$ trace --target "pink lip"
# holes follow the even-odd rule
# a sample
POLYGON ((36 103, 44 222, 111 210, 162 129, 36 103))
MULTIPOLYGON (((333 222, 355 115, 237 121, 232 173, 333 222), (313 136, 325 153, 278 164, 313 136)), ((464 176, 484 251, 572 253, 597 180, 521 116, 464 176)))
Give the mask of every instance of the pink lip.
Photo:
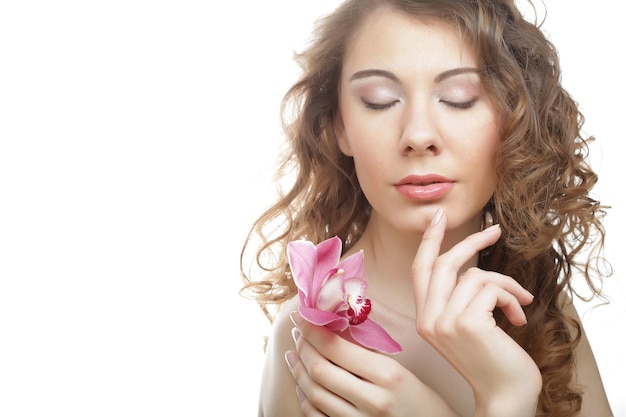
POLYGON ((434 174, 430 174, 426 175, 412 175, 406 177, 393 186, 403 195, 413 200, 418 200, 422 201, 435 200, 441 198, 454 187, 455 182, 442 176, 434 174))

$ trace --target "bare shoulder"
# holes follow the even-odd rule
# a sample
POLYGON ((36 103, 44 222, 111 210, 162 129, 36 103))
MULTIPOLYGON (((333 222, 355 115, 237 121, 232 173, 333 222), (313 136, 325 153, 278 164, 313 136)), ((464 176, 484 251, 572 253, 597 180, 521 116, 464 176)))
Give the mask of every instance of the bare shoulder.
POLYGON ((298 296, 296 296, 284 304, 275 318, 268 341, 265 354, 265 360, 262 379, 259 406, 259 416, 268 417, 291 416, 297 417, 302 415, 300 410, 299 403, 296 393, 296 384, 286 364, 284 356, 286 351, 296 349, 291 334, 291 330, 294 326, 290 319, 289 314, 298 308, 299 304, 298 296))
MULTIPOLYGON (((580 342, 575 351, 576 359, 576 372, 578 385, 583 389, 583 402, 579 417, 609 417, 613 416, 609 404, 595 359, 588 339, 583 328, 581 328, 582 333, 580 342)), ((563 294, 562 298, 563 304, 563 310, 566 315, 580 321, 578 313, 571 299, 568 295, 563 294)))

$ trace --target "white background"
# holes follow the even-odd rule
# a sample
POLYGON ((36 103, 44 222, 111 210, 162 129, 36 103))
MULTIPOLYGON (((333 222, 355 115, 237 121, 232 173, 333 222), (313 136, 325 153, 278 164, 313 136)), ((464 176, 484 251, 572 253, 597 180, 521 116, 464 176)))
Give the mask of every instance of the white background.
MULTIPOLYGON (((313 20, 336 6, 337 1, 210 2, 206 1, 23 1, 0 4, 0 414, 4 416, 166 416, 255 415, 266 321, 253 302, 239 297, 239 250, 252 219, 272 200, 272 165, 279 145, 278 110, 280 99, 297 74, 290 52, 303 45, 313 20)), ((546 0, 548 13, 545 27, 561 52, 565 86, 580 103, 587 119, 586 131, 597 136, 594 165, 600 174, 599 197, 613 207, 607 219, 608 254, 617 274, 605 285, 615 303, 587 313, 583 318, 616 416, 626 416, 626 402, 620 390, 624 387, 624 261, 617 249, 624 230, 623 175, 618 144, 623 142, 623 101, 626 94, 621 57, 625 31, 620 13, 611 13, 610 2, 546 0)))

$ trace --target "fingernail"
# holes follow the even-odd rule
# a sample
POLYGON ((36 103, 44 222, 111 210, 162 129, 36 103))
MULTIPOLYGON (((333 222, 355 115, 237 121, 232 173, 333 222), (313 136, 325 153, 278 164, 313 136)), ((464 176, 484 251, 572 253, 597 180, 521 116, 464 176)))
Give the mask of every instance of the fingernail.
POLYGON ((297 342, 301 335, 301 334, 297 327, 293 327, 291 331, 292 337, 295 343, 296 342, 297 342))
POLYGON ((482 231, 484 233, 489 233, 499 229, 500 227, 500 225, 499 224, 495 224, 487 228, 482 231))
POLYGON ((438 208, 432 220, 431 221, 431 225, 435 225, 440 222, 440 221, 443 216, 443 214, 444 212, 442 208, 438 208))
POLYGON ((302 390, 299 386, 296 386, 296 392, 299 402, 302 403, 306 397, 305 396, 302 390))
POLYGON ((297 311, 294 311, 290 313, 290 318, 294 325, 298 327, 302 324, 302 318, 297 311))
POLYGON ((285 360, 290 371, 292 371, 299 361, 299 357, 295 351, 287 351, 285 354, 285 360))

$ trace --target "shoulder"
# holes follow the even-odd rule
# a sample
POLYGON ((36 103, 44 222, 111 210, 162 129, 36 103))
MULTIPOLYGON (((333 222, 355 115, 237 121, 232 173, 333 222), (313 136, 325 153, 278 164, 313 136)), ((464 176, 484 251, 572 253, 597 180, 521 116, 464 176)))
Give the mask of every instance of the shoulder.
POLYGON ((288 368, 284 357, 286 351, 295 350, 295 344, 290 333, 294 326, 289 316, 291 312, 297 310, 300 304, 297 295, 282 305, 275 318, 267 345, 261 387, 259 407, 259 416, 274 417, 287 415, 296 417, 301 415, 299 403, 296 393, 296 384, 288 368))
MULTIPOLYGON (((582 408, 579 417, 610 417, 612 414, 593 352, 581 322, 581 336, 580 341, 575 350, 576 360, 576 369, 577 383, 581 388, 583 392, 582 408)), ((566 316, 573 318, 580 322, 580 318, 572 300, 568 295, 562 294, 563 311, 566 316)))

